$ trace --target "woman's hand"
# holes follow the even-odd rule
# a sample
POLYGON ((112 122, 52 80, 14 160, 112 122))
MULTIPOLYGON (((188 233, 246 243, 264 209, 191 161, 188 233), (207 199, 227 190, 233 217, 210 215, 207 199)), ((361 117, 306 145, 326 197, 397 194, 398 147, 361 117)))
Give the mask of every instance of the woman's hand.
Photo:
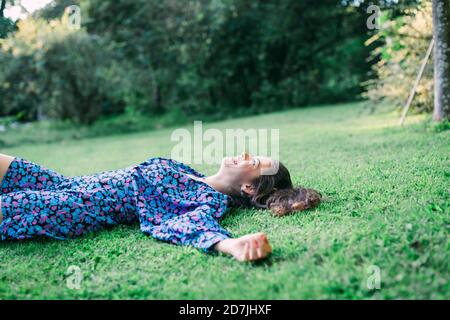
POLYGON ((224 240, 218 243, 214 247, 214 249, 220 252, 230 254, 239 261, 253 261, 266 258, 272 251, 271 245, 270 245, 266 235, 261 232, 259 233, 251 234, 243 236, 239 238, 234 239, 232 238, 224 240))

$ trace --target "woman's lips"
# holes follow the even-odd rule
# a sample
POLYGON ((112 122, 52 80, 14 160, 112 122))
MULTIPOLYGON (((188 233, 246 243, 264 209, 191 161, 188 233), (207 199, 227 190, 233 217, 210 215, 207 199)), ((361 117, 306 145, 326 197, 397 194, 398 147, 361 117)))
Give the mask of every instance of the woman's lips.
POLYGON ((228 157, 227 161, 228 165, 232 165, 237 166, 241 164, 244 160, 242 157, 238 156, 234 157, 228 157))
POLYGON ((238 157, 228 157, 227 161, 228 160, 226 163, 229 165, 233 165, 237 166, 239 162, 237 158, 238 157))

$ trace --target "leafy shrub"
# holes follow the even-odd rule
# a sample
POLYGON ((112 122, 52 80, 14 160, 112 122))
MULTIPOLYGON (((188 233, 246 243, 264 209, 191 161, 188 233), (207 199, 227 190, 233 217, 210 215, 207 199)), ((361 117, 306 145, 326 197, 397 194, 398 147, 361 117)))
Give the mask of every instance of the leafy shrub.
POLYGON ((18 23, 18 31, 13 35, 2 41, 2 49, 0 55, 0 74, 1 92, 3 99, 2 114, 15 114, 23 120, 33 120, 48 117, 63 119, 70 119, 76 122, 90 124, 104 114, 116 113, 122 111, 124 104, 113 87, 119 87, 122 79, 118 70, 115 66, 112 52, 104 40, 97 36, 88 34, 84 30, 75 31, 68 28, 60 21, 54 20, 50 23, 37 19, 27 19, 18 23))
POLYGON ((113 90, 107 83, 112 77, 108 71, 108 54, 103 41, 97 36, 78 32, 69 34, 61 41, 55 42, 50 46, 45 56, 45 74, 47 78, 48 90, 45 91, 48 114, 61 119, 71 119, 81 123, 91 123, 104 114, 119 113, 123 107, 122 103, 114 101, 113 90))
MULTIPOLYGON (((379 60, 373 67, 375 78, 365 83, 366 89, 364 96, 376 103, 384 100, 398 107, 403 106, 407 99, 431 40, 432 36, 432 25, 431 2, 425 1, 419 7, 407 10, 405 15, 391 20, 388 15, 384 17, 380 32, 373 37, 379 37, 383 44, 375 49, 372 53, 372 58, 379 60)), ((411 106, 416 112, 431 111, 433 107, 433 63, 431 57, 417 89, 415 97, 411 106)))

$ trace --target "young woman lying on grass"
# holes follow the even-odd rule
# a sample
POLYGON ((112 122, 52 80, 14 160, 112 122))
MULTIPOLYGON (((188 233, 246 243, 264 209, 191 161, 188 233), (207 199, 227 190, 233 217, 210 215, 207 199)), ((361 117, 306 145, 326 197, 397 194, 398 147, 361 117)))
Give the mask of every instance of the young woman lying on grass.
POLYGON ((188 166, 174 160, 158 157, 127 168, 82 176, 68 177, 25 159, 0 154, 0 240, 18 240, 41 237, 60 239, 74 238, 89 232, 120 224, 128 224, 138 221, 143 232, 157 239, 181 245, 191 245, 206 252, 218 251, 231 255, 240 261, 252 261, 265 258, 273 251, 265 234, 260 232, 233 239, 229 232, 221 227, 218 221, 230 207, 238 206, 270 209, 274 214, 281 216, 297 210, 304 210, 317 205, 320 201, 320 195, 312 189, 294 188, 288 171, 282 163, 266 157, 253 157, 245 153, 241 156, 224 158, 218 173, 207 177, 188 166), (271 174, 265 174, 271 168, 279 168, 271 174))

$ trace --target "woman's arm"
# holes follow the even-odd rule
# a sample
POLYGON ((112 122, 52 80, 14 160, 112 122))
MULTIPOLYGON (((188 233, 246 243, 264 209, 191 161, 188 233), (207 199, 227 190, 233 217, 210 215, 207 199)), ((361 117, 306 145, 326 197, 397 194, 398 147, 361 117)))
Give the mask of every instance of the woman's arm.
POLYGON ((216 219, 212 217, 213 208, 206 206, 201 206, 192 211, 183 214, 164 221, 157 225, 153 225, 145 216, 140 216, 140 227, 143 232, 157 239, 180 245, 191 245, 206 252, 217 251, 232 255, 235 258, 240 261, 252 261, 265 258, 273 251, 264 232, 246 235, 239 238, 231 238, 232 235, 226 230, 222 228, 216 219))
POLYGON ((214 208, 204 205, 193 210, 180 215, 175 216, 169 219, 165 220, 158 224, 154 224, 151 222, 154 218, 152 216, 140 215, 140 227, 141 231, 157 239, 180 245, 191 245, 208 253, 213 251, 213 246, 219 242, 231 237, 231 233, 221 227, 218 221, 213 216, 214 208))
POLYGON ((231 255, 239 261, 253 261, 266 258, 272 251, 271 245, 270 245, 266 235, 263 233, 256 233, 243 236, 239 238, 231 238, 223 240, 217 243, 214 247, 216 251, 231 255))

